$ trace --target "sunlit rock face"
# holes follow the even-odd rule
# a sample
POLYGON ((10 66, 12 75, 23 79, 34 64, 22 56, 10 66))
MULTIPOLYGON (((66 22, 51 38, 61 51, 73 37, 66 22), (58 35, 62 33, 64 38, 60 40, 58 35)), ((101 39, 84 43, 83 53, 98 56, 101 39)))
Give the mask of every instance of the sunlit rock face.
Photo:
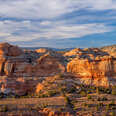
POLYGON ((14 93, 18 95, 24 95, 28 93, 31 93, 36 91, 37 85, 42 84, 42 81, 49 76, 54 77, 54 75, 61 74, 66 74, 65 78, 71 78, 69 79, 75 78, 75 83, 99 86, 103 86, 107 87, 115 85, 116 81, 116 64, 115 49, 112 53, 108 50, 104 49, 93 48, 79 49, 81 48, 74 49, 70 51, 65 52, 62 54, 59 53, 48 49, 39 49, 34 51, 30 50, 23 50, 20 48, 16 46, 11 45, 7 43, 1 43, 0 46, 0 92, 2 92, 6 94, 13 93, 14 93))
POLYGON ((23 52, 19 47, 11 45, 7 43, 0 43, 0 55, 11 56, 20 56, 23 52))
MULTIPOLYGON (((76 53, 75 54, 76 57, 72 58, 68 64, 67 65, 67 72, 71 72, 73 74, 77 77, 78 77, 79 81, 78 82, 85 84, 90 84, 100 86, 107 86, 114 85, 116 81, 115 78, 116 80, 116 59, 112 56, 106 52, 99 50, 101 49, 96 49, 95 48, 91 49, 87 49, 81 50, 76 53), (80 54, 81 51, 81 56, 80 54)), ((68 55, 69 57, 69 54, 68 55)))
POLYGON ((20 48, 16 46, 11 45, 7 43, 1 43, 0 46, 0 89, 1 87, 0 91, 4 93, 7 93, 14 92, 19 95, 22 95, 28 92, 34 91, 34 89, 37 83, 39 83, 41 79, 42 78, 60 73, 66 72, 65 71, 65 67, 61 58, 56 56, 58 55, 54 52, 49 52, 42 54, 35 51, 24 51, 20 48))
POLYGON ((41 56, 41 54, 37 53, 34 52, 36 51, 31 52, 27 52, 27 53, 22 51, 19 47, 10 45, 11 44, 6 43, 2 43, 1 45, 0 43, 0 54, 1 52, 0 61, 0 75, 15 76, 49 76, 58 73, 66 71, 64 66, 62 61, 61 63, 61 59, 54 55, 49 53, 41 56))

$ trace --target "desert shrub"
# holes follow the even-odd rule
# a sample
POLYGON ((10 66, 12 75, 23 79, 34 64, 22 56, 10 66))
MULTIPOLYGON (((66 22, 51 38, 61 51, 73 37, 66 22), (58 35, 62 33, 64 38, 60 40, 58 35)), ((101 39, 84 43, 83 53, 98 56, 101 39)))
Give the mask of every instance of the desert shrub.
POLYGON ((78 109, 75 105, 73 109, 73 110, 77 110, 78 109))
POLYGON ((111 106, 115 106, 115 101, 113 99, 109 105, 111 106))
POLYGON ((87 95, 88 100, 89 99, 91 99, 93 98, 89 95, 87 95))
POLYGON ((51 90, 47 92, 47 96, 49 97, 53 96, 57 94, 57 91, 53 90, 51 90))
POLYGON ((113 86, 112 89, 112 95, 116 95, 116 86, 113 86))
POLYGON ((62 93, 66 93, 67 89, 68 88, 60 86, 58 87, 60 92, 62 93))
POLYGON ((105 97, 104 97, 100 100, 105 101, 109 100, 105 97))
POLYGON ((61 79, 62 78, 65 76, 61 73, 60 72, 57 76, 57 78, 61 79))
POLYGON ((91 107, 91 104, 84 103, 83 106, 88 108, 91 107))
POLYGON ((50 97, 55 96, 58 92, 54 90, 49 90, 44 93, 40 93, 36 96, 39 98, 50 97))
POLYGON ((98 103, 98 106, 101 107, 103 106, 103 103, 98 103))
POLYGON ((116 109, 114 100, 112 100, 108 105, 107 103, 106 107, 107 112, 108 110, 112 110, 116 109))
POLYGON ((44 103, 40 106, 43 108, 47 108, 49 105, 46 103, 44 103))
POLYGON ((96 90, 97 95, 98 94, 103 93, 110 94, 111 93, 111 89, 102 87, 97 87, 96 90))
POLYGON ((0 93, 0 98, 4 98, 4 93, 0 93))
POLYGON ((91 91, 92 90, 96 90, 96 87, 94 86, 90 86, 91 91))
POLYGON ((99 88, 96 88, 96 93, 99 94, 101 93, 99 88))
POLYGON ((98 97, 97 100, 98 101, 106 101, 109 100, 105 97, 101 97, 103 98, 98 97))
POLYGON ((106 106, 106 111, 110 110, 110 105, 108 103, 106 106))
POLYGON ((8 111, 8 107, 5 105, 1 106, 0 107, 0 112, 7 112, 8 111))
POLYGON ((65 96, 64 97, 66 104, 69 104, 70 102, 70 101, 69 97, 65 96))
POLYGON ((72 93, 76 92, 76 88, 74 87, 70 88, 70 90, 69 88, 68 93, 72 93))
POLYGON ((88 95, 87 94, 85 91, 81 91, 80 94, 83 98, 84 97, 88 95))
POLYGON ((84 105, 85 108, 87 105, 87 103, 82 104, 84 105))
POLYGON ((96 106, 96 110, 98 110, 105 105, 102 103, 98 103, 96 106))
POLYGON ((37 97, 39 98, 50 97, 46 95, 48 94, 38 94, 37 97))
POLYGON ((83 103, 84 107, 88 108, 91 107, 91 104, 84 103, 84 105, 83 103))
POLYGON ((92 90, 88 89, 87 91, 87 95, 88 94, 92 93, 92 90))
POLYGON ((75 106, 74 105, 68 96, 65 95, 64 100, 65 98, 66 105, 67 107, 67 105, 71 107, 73 109, 75 106))
POLYGON ((105 89, 104 93, 105 92, 107 94, 111 94, 111 89, 107 89, 109 88, 105 89))
POLYGON ((110 115, 111 116, 116 116, 115 112, 113 111, 109 113, 110 115))

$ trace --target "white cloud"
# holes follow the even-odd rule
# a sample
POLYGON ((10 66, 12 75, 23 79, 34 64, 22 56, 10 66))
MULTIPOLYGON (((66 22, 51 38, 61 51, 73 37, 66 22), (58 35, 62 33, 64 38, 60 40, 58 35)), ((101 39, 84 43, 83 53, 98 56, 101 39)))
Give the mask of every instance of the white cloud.
POLYGON ((101 10, 116 9, 116 2, 112 0, 62 0, 44 0, 46 1, 40 0, 5 0, 7 1, 0 0, 0 16, 5 17, 10 17, 21 18, 30 19, 47 18, 51 18, 59 16, 63 14, 71 12, 75 10, 85 9, 96 10, 101 10))
POLYGON ((44 21, 40 23, 40 25, 47 26, 51 25, 53 23, 50 21, 44 21))
MULTIPOLYGON (((99 11, 106 10, 110 10, 108 9, 116 10, 116 2, 112 0, 44 0, 46 1, 40 0, 0 0, 0 16, 4 18, 9 18, 6 20, 0 21, 0 39, 3 38, 5 42, 6 41, 11 42, 32 41, 36 39, 42 39, 40 38, 51 39, 59 39, 76 38, 80 38, 88 35, 95 34, 99 34, 107 32, 111 32, 113 29, 113 27, 106 25, 108 24, 102 23, 96 23, 95 21, 92 23, 82 22, 85 24, 78 24, 78 21, 82 20, 87 18, 88 20, 93 18, 93 21, 94 20, 99 18, 98 16, 94 17, 91 14, 87 16, 83 15, 81 15, 70 20, 70 16, 68 20, 62 18, 58 20, 53 20, 65 14, 71 13, 73 11, 77 11, 77 14, 80 9, 89 10, 91 11, 96 10, 101 10, 99 11), (23 21, 16 21, 10 20, 11 16, 13 19, 18 18, 22 20, 23 21), (41 21, 37 21, 37 20, 42 19, 44 19, 41 21), (73 21, 77 22, 76 24, 72 24, 74 23, 73 21), (36 20, 36 21, 32 21, 35 20, 36 20)), ((103 17, 99 17, 101 18, 103 18, 103 17)))
POLYGON ((104 24, 99 23, 87 24, 67 24, 66 22, 62 21, 51 22, 49 21, 38 22, 24 21, 18 22, 14 21, 10 21, 6 20, 8 21, 0 21, 0 30, 2 30, 0 34, 0 37, 3 37, 5 41, 11 42, 26 41, 32 41, 36 39, 43 39, 41 38, 50 39, 63 39, 74 38, 78 38, 93 34, 98 34, 112 31, 113 29, 113 27, 108 26, 104 24))
POLYGON ((51 28, 45 29, 41 32, 43 33, 36 34, 34 35, 36 39, 37 38, 41 38, 54 39, 54 38, 58 39, 62 38, 60 39, 71 38, 78 38, 93 34, 98 34, 112 31, 112 28, 110 27, 105 26, 104 24, 99 24, 99 23, 97 24, 84 24, 78 25, 80 24, 74 25, 67 25, 69 26, 60 24, 59 23, 59 27, 58 24, 55 28, 55 26, 51 28))

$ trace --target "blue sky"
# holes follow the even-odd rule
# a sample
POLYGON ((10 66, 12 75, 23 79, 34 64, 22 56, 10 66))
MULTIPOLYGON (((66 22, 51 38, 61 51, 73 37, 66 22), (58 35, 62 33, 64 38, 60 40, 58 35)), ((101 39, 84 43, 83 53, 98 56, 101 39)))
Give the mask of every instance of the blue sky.
POLYGON ((7 42, 24 47, 52 47, 59 48, 82 47, 97 47, 109 45, 114 44, 116 44, 116 1, 114 0, 44 0, 0 0, 0 42, 7 42))

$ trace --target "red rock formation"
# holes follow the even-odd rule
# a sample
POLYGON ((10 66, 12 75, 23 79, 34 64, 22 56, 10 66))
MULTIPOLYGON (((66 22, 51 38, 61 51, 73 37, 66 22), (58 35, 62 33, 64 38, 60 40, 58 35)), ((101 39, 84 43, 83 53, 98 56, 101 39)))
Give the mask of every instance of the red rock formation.
POLYGON ((97 48, 77 49, 72 50, 64 54, 66 60, 64 60, 64 57, 57 53, 52 51, 52 52, 48 50, 46 55, 46 50, 41 51, 41 49, 38 51, 43 53, 42 54, 34 51, 27 51, 23 52, 19 47, 10 45, 11 44, 5 43, 1 43, 3 44, 0 44, 0 81, 2 89, 2 91, 6 91, 7 92, 11 90, 11 91, 15 91, 15 93, 20 95, 33 91, 40 80, 35 81, 36 78, 52 76, 57 74, 66 72, 65 68, 67 68, 67 72, 72 73, 72 75, 76 75, 77 79, 77 83, 94 84, 94 85, 103 86, 107 86, 114 85, 116 81, 115 77, 116 75, 116 59, 108 53, 101 50, 97 48), (22 81, 16 81, 21 79, 22 76, 22 81), (67 61, 67 65, 66 67, 66 63, 67 61), (31 77, 32 79, 29 78, 31 77))
POLYGON ((23 53, 23 51, 21 49, 16 46, 13 46, 7 43, 4 43, 0 44, 0 52, 2 56, 0 58, 0 74, 3 75, 3 74, 9 76, 13 75, 14 76, 47 76, 62 72, 66 71, 65 70, 65 66, 64 68, 63 63, 61 63, 60 59, 54 56, 51 55, 53 54, 49 54, 41 56, 38 54, 31 52, 27 54, 25 53, 27 52, 23 53))
POLYGON ((81 79, 81 82, 83 82, 87 84, 92 84, 90 83, 97 85, 105 86, 114 85, 114 82, 116 82, 115 78, 116 74, 116 59, 115 59, 106 53, 103 52, 103 54, 100 50, 94 49, 92 50, 91 48, 90 52, 87 48, 86 52, 84 51, 83 50, 82 55, 83 53, 85 54, 80 56, 77 58, 71 59, 73 60, 69 62, 67 66, 67 72, 70 72, 75 75, 81 79))
POLYGON ((13 56, 18 56, 22 54, 23 53, 21 49, 16 46, 13 46, 7 43, 1 43, 0 46, 0 55, 13 56))
POLYGON ((0 78, 2 89, 1 91, 3 91, 7 93, 12 91, 19 95, 22 95, 26 93, 27 92, 32 92, 39 80, 37 80, 36 77, 39 79, 40 77, 44 77, 54 75, 56 74, 65 72, 65 67, 63 63, 60 58, 55 55, 55 53, 51 53, 47 54, 41 56, 41 55, 32 51, 30 52, 27 51, 23 52, 19 47, 10 45, 11 44, 6 43, 2 43, 1 45, 0 43, 0 78), (23 81, 17 81, 18 78, 19 80, 21 76, 23 81), (1 79, 4 78, 5 76, 5 79, 1 79), (32 79, 29 78, 31 77, 32 79), (36 82, 35 80, 36 79, 36 82))

